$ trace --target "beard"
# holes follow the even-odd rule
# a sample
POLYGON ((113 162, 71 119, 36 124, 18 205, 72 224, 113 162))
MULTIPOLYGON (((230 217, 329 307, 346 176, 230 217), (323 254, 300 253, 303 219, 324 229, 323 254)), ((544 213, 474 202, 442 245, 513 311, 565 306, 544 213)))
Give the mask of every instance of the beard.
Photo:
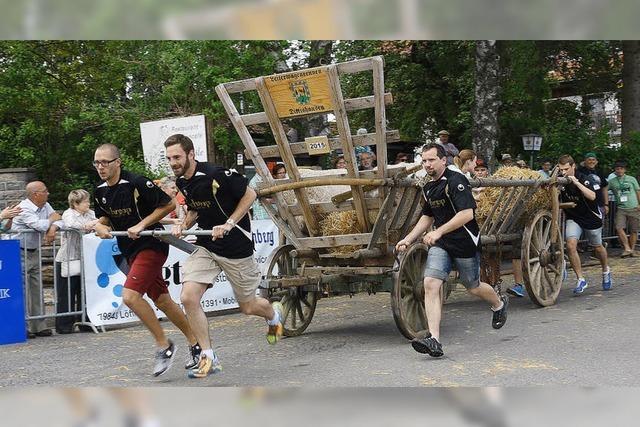
POLYGON ((173 169, 174 175, 178 178, 184 175, 189 168, 190 170, 191 165, 190 160, 187 158, 185 161, 184 165, 183 165, 176 169, 173 169))

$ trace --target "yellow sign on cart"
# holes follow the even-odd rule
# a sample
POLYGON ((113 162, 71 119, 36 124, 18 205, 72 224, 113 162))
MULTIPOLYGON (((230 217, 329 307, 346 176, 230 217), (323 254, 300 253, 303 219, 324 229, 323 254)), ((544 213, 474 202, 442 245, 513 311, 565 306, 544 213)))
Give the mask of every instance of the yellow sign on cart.
POLYGON ((300 71, 273 75, 264 78, 265 85, 268 90, 275 105, 278 117, 282 118, 299 116, 311 114, 318 114, 331 112, 333 108, 330 95, 330 87, 326 68, 320 67, 300 71))

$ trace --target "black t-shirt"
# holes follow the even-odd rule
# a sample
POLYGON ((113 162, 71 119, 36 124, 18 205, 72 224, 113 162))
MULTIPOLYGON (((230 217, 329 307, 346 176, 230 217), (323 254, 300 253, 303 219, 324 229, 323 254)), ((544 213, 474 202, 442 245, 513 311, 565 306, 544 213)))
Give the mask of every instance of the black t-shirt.
MULTIPOLYGON (((588 200, 577 186, 573 184, 569 184, 561 187, 560 198, 562 202, 575 202, 577 207, 564 210, 566 217, 576 222, 582 229, 593 230, 603 227, 602 217, 596 200, 588 200)), ((595 189, 596 184, 590 179, 592 175, 587 176, 577 171, 576 178, 586 187, 596 192, 600 191, 595 189)))
MULTIPOLYGON (((434 223, 437 228, 448 222, 459 212, 466 209, 475 209, 476 205, 469 182, 463 174, 447 168, 440 179, 428 182, 423 189, 425 200, 422 213, 434 218, 434 223)), ((447 251, 450 256, 456 258, 470 258, 475 256, 480 249, 480 243, 479 228, 475 218, 474 210, 474 218, 463 226, 442 236, 436 243, 437 246, 447 251)))
MULTIPOLYGON (((129 228, 136 225, 144 218, 151 214, 156 208, 164 206, 171 202, 171 198, 156 186, 152 181, 145 177, 121 170, 119 182, 113 186, 109 186, 105 181, 96 188, 94 195, 95 201, 95 213, 97 218, 108 217, 114 231, 125 231, 129 228)), ((134 240, 127 237, 117 237, 118 245, 121 252, 126 258, 130 258, 143 249, 154 249, 167 254, 169 249, 168 244, 148 235, 134 240)), ((156 223, 145 228, 148 230, 163 229, 161 223, 156 223)))
MULTIPOLYGON (((184 196, 189 211, 195 211, 199 214, 197 222, 200 228, 210 231, 214 226, 223 225, 235 210, 239 202, 247 190, 248 180, 243 176, 234 171, 205 162, 197 162, 194 174, 189 180, 184 177, 177 178, 177 185, 184 196)), ((252 256, 254 248, 252 240, 248 239, 241 231, 234 227, 226 236, 221 239, 212 240, 210 236, 198 236, 196 244, 204 247, 216 254, 227 258, 236 259, 252 256)), ((251 234, 250 218, 246 213, 239 222, 238 225, 251 234)))
POLYGON ((588 180, 594 184, 593 189, 596 194, 596 201, 598 206, 604 206, 604 199, 603 188, 608 187, 608 182, 607 177, 598 170, 589 168, 585 166, 581 166, 577 168, 577 171, 586 176, 588 180))

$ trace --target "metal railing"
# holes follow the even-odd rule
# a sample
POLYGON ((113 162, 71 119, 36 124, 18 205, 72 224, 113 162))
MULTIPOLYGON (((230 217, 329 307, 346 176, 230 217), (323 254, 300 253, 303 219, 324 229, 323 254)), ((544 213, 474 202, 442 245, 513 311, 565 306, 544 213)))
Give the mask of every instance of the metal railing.
MULTIPOLYGON (((28 322, 57 318, 76 316, 80 316, 80 321, 74 322, 71 329, 81 325, 90 327, 94 332, 98 333, 98 328, 89 321, 86 312, 86 296, 84 264, 84 256, 82 245, 75 249, 79 252, 80 268, 79 279, 73 279, 77 276, 63 277, 61 273, 62 264, 65 263, 67 271, 70 272, 71 268, 70 252, 73 250, 69 244, 67 247, 66 261, 60 262, 55 261, 61 246, 57 243, 58 239, 54 239, 50 246, 43 246, 43 233, 33 230, 17 230, 13 229, 3 233, 4 238, 21 240, 20 248, 22 267, 22 276, 24 293, 25 319, 28 322), (47 313, 45 298, 44 268, 50 263, 52 267, 53 313, 47 313), (37 248, 27 248, 21 235, 33 234, 37 236, 37 248), (74 297, 72 290, 74 280, 79 280, 80 299, 79 305, 71 303, 74 297), (65 301, 59 298, 60 291, 66 291, 66 304, 67 310, 62 311, 60 306, 65 301), (72 310, 75 305, 77 309, 72 310), (37 274, 33 274, 37 269, 37 274), (39 310, 34 308, 39 306, 39 310)), ((56 237, 64 237, 68 239, 75 233, 81 242, 83 232, 73 229, 61 229, 56 231, 56 237)))
MULTIPOLYGON (((618 237, 615 225, 615 216, 617 208, 615 201, 610 201, 608 207, 609 205, 609 213, 604 217, 603 226, 602 236, 602 240, 606 241, 609 240, 617 240, 618 237)), ((564 224, 566 219, 564 214, 562 215, 561 228, 564 234, 564 224)), ((586 240, 579 240, 580 243, 586 242, 586 240)))

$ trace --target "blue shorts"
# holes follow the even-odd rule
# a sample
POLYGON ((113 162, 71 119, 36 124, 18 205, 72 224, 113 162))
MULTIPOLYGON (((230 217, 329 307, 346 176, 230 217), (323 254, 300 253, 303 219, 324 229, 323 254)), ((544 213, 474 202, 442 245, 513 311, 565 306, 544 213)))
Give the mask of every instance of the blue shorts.
POLYGON ((565 228, 565 240, 574 239, 579 240, 583 232, 588 242, 592 246, 602 246, 602 227, 592 230, 584 229, 578 224, 574 221, 567 218, 565 228))
POLYGON ((443 282, 447 280, 452 269, 454 262, 459 275, 459 279, 466 289, 472 289, 480 286, 480 254, 478 251, 475 257, 467 258, 452 258, 444 249, 435 246, 430 248, 428 254, 424 270, 424 277, 434 278, 442 280, 443 282))

